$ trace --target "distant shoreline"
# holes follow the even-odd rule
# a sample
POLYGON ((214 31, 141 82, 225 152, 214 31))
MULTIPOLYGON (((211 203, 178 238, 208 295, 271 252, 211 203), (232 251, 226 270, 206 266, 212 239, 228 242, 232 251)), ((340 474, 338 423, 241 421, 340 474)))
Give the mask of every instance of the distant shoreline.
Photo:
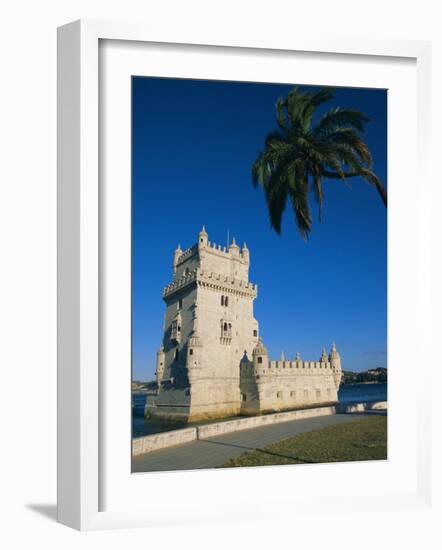
POLYGON ((342 381, 341 386, 345 385, 346 386, 350 386, 354 385, 355 386, 371 384, 387 384, 387 381, 363 381, 359 382, 343 382, 342 381))

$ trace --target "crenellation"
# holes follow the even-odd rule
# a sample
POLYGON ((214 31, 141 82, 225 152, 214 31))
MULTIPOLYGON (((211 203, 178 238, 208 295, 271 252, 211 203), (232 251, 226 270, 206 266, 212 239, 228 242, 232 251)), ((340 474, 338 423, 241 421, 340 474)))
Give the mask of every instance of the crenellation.
POLYGON ((184 251, 182 253, 178 258, 177 261, 177 265, 181 264, 198 251, 196 246, 192 246, 184 251))

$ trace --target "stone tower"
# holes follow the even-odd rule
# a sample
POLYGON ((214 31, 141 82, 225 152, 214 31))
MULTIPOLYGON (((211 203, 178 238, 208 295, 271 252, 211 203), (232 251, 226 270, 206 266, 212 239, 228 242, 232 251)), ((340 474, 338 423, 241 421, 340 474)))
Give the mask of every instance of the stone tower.
POLYGON ((248 281, 250 254, 245 244, 241 250, 234 239, 228 248, 210 243, 204 226, 194 246, 184 251, 179 247, 175 250, 173 258, 173 281, 162 291, 166 306, 163 341, 157 354, 156 371, 158 390, 157 399, 146 407, 146 415, 170 420, 189 421, 236 415, 240 413, 240 363, 243 356, 251 357, 258 342, 258 324, 253 315, 253 302, 257 295, 257 286, 248 281))

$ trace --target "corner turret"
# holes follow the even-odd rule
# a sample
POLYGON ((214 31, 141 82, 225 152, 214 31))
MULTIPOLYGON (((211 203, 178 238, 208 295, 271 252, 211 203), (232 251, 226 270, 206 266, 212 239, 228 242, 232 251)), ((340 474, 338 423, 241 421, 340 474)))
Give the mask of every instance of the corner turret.
POLYGON ((333 342, 331 350, 329 354, 329 360, 331 364, 332 368, 340 369, 341 367, 341 362, 340 355, 337 351, 336 347, 335 342, 333 342))
POLYGON ((234 257, 239 257, 240 251, 239 247, 236 243, 236 242, 235 238, 233 238, 228 250, 230 254, 234 257))
POLYGON ((187 362, 188 378, 191 385, 198 377, 201 366, 201 355, 202 341, 199 335, 198 326, 198 307, 196 302, 195 304, 193 314, 193 329, 188 342, 187 353, 187 362))
POLYGON ((201 231, 199 232, 198 237, 198 247, 199 249, 204 248, 206 248, 208 244, 208 234, 205 229, 205 226, 203 226, 201 231))
POLYGON ((257 367, 262 368, 267 368, 269 360, 268 357, 268 352, 264 345, 261 336, 252 352, 253 358, 253 363, 256 370, 257 367))
POLYGON ((328 360, 326 351, 324 346, 322 353, 322 354, 320 358, 320 362, 323 363, 327 363, 328 360))
POLYGON ((165 361, 165 356, 164 349, 163 345, 161 345, 157 353, 156 358, 156 369, 155 373, 157 381, 158 387, 160 386, 163 377, 165 361))
POLYGON ((333 342, 331 350, 329 356, 329 360, 331 367, 333 371, 333 375, 335 382, 336 388, 339 389, 342 377, 341 362, 340 354, 338 352, 336 348, 335 342, 333 342))
POLYGON ((241 255, 244 261, 248 264, 250 264, 250 253, 245 242, 244 243, 243 247, 241 251, 241 255))
POLYGON ((182 251, 179 243, 178 245, 174 252, 173 267, 173 274, 175 275, 178 262, 179 259, 182 254, 182 251))

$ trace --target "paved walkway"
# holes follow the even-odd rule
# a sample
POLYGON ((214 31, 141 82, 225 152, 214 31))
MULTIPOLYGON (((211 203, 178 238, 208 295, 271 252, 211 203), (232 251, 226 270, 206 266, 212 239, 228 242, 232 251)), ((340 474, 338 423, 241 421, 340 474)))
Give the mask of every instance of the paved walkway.
POLYGON ((197 440, 177 446, 159 450, 133 457, 132 462, 132 472, 138 472, 182 470, 213 468, 222 464, 231 458, 237 457, 246 452, 258 449, 281 440, 309 431, 347 422, 351 422, 374 413, 366 414, 340 414, 297 420, 230 433, 202 440, 197 440))

